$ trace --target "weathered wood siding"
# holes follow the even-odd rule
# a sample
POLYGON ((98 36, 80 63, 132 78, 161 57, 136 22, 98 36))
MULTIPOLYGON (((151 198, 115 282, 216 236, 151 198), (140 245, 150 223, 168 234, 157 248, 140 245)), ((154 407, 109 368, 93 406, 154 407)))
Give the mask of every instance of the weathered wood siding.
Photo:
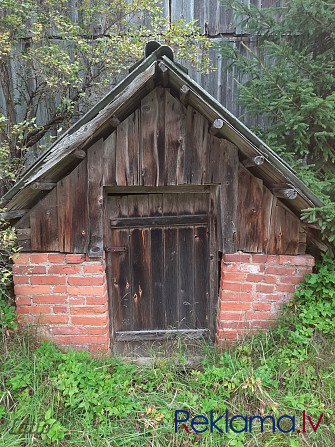
POLYGON ((300 220, 287 209, 264 187, 261 179, 255 177, 239 163, 237 146, 224 139, 210 134, 211 124, 193 107, 184 105, 167 89, 157 87, 141 101, 139 107, 117 126, 116 130, 108 136, 100 139, 87 149, 87 156, 71 173, 58 182, 56 187, 39 202, 17 225, 24 248, 36 251, 55 251, 81 253, 86 252, 92 257, 101 256, 104 246, 104 233, 106 234, 106 219, 104 208, 106 189, 115 188, 135 187, 137 192, 143 193, 143 188, 182 186, 186 188, 209 185, 217 185, 216 199, 211 218, 217 221, 216 249, 229 254, 236 251, 297 254, 299 245, 300 220))

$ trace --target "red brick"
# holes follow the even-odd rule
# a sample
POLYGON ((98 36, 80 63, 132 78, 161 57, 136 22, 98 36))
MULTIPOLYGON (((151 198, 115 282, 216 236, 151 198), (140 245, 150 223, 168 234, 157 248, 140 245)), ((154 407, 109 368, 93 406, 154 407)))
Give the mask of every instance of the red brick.
POLYGON ((71 307, 70 309, 71 315, 92 315, 92 316, 105 313, 108 309, 108 306, 106 302, 106 305, 102 306, 98 306, 80 307, 71 307))
POLYGON ((242 321, 244 318, 244 314, 243 314, 240 312, 234 312, 236 313, 228 312, 220 312, 219 317, 220 320, 223 321, 227 320, 228 321, 242 321))
POLYGON ((32 276, 31 279, 31 283, 34 284, 44 284, 57 285, 62 284, 62 285, 66 284, 66 277, 64 276, 51 276, 47 275, 45 276, 32 276))
POLYGON ((80 343, 87 344, 103 344, 107 342, 107 335, 100 335, 102 336, 96 335, 97 336, 91 335, 73 335, 72 338, 72 342, 78 344, 82 344, 80 343))
POLYGON ((53 292, 56 293, 67 293, 67 286, 61 285, 55 285, 53 289, 53 292))
POLYGON ((102 275, 101 277, 69 277, 68 279, 68 283, 69 285, 86 286, 99 286, 104 284, 105 279, 102 275))
POLYGON ((54 326, 52 329, 53 334, 60 335, 86 335, 87 333, 87 329, 83 327, 71 326, 54 326))
POLYGON ((109 320, 108 315, 103 315, 105 316, 96 316, 98 317, 92 316, 72 316, 71 320, 73 325, 94 326, 104 326, 108 321, 109 320))
POLYGON ((236 311, 249 310, 251 305, 251 303, 237 302, 238 303, 232 302, 222 302, 221 300, 220 306, 220 310, 223 311, 229 311, 227 312, 233 311, 231 312, 236 311))
POLYGON ((256 311, 270 311, 271 309, 271 305, 270 303, 254 302, 253 305, 253 310, 256 311))
POLYGON ((48 254, 48 258, 49 262, 59 264, 64 263, 65 259, 65 255, 64 254, 54 253, 50 254, 48 254))
POLYGON ((245 321, 242 321, 238 322, 231 322, 227 323, 231 329, 249 329, 250 327, 250 322, 245 321))
MULTIPOLYGON (((75 305, 85 305, 85 298, 83 297, 69 297, 69 300, 70 306, 75 305)), ((91 298, 94 299, 96 298, 91 298)), ((105 300, 104 301, 105 303, 105 300)))
POLYGON ((92 353, 103 353, 108 352, 109 348, 109 344, 107 341, 105 344, 97 345, 89 345, 89 352, 92 353))
POLYGON ((271 294, 257 293, 255 296, 255 300, 260 301, 276 301, 282 299, 284 295, 281 293, 275 294, 271 294))
POLYGON ((84 273, 104 273, 105 271, 105 266, 103 265, 84 265, 84 273))
POLYGON ((102 327, 89 327, 87 328, 89 336, 90 335, 100 335, 107 334, 109 331, 109 327, 110 326, 106 325, 102 327))
POLYGON ((276 287, 276 291, 282 292, 286 292, 293 293, 295 292, 295 287, 294 285, 286 284, 278 284, 276 287))
POLYGON ((280 264, 289 265, 304 266, 308 266, 313 267, 315 263, 313 256, 309 255, 292 256, 284 255, 280 255, 280 259, 279 262, 280 264))
POLYGON ((66 257, 66 262, 69 264, 74 264, 83 263, 85 260, 85 254, 67 254, 66 257))
POLYGON ((85 286, 70 286, 69 289, 69 294, 71 295, 84 296, 100 296, 104 294, 106 290, 106 286, 97 286, 93 287, 85 286))
POLYGON ((268 255, 267 263, 270 264, 279 264, 279 256, 273 255, 268 255))
POLYGON ((30 260, 31 264, 37 264, 44 263, 48 262, 48 256, 47 254, 33 253, 30 256, 30 260))
POLYGON ((252 262, 255 263, 266 263, 267 261, 267 255, 263 254, 253 254, 252 257, 252 262))
POLYGON ((251 274, 247 274, 246 279, 248 282, 259 283, 263 281, 264 279, 264 275, 262 274, 257 274, 249 273, 251 274))
POLYGON ((52 310, 51 306, 39 305, 35 305, 37 306, 18 306, 17 308, 17 312, 19 315, 26 314, 36 315, 43 314, 49 314, 53 311, 52 310))
POLYGON ((271 327, 275 327, 277 324, 278 323, 274 320, 255 320, 251 322, 251 326, 255 328, 265 328, 267 329, 271 327))
POLYGON ((102 258, 100 257, 89 257, 86 253, 86 261, 89 262, 101 262, 102 260, 102 258))
POLYGON ((107 301, 107 297, 103 296, 104 297, 87 297, 86 300, 86 304, 89 305, 104 305, 107 301))
POLYGON ((14 287, 15 294, 18 295, 25 295, 44 294, 49 294, 50 292, 50 286, 48 285, 18 285, 14 287))
POLYGON ((251 259, 251 255, 250 254, 242 253, 236 253, 234 254, 224 254, 223 257, 223 261, 226 262, 237 262, 250 263, 251 259))
POLYGON ((257 284, 256 287, 256 292, 271 293, 275 292, 274 291, 274 285, 272 284, 257 284))
POLYGON ((253 301, 253 297, 252 293, 246 292, 226 292, 221 289, 220 292, 220 297, 222 301, 240 301, 249 302, 253 301))
POLYGON ((245 291, 249 292, 252 291, 252 284, 244 283, 234 283, 224 282, 223 286, 222 284, 222 289, 224 290, 241 291, 245 291))
POLYGON ((286 275, 292 275, 296 273, 296 268, 292 267, 287 268, 284 266, 267 266, 265 270, 265 273, 270 275, 274 274, 275 275, 281 275, 279 276, 286 275))
POLYGON ((19 255, 18 257, 14 256, 13 260, 14 264, 21 264, 26 265, 30 263, 30 256, 28 255, 19 255))
POLYGON ((58 344, 68 344, 68 346, 71 342, 71 337, 69 336, 57 335, 53 335, 52 338, 53 343, 58 344))
POLYGON ((245 280, 246 276, 246 273, 238 272, 223 272, 222 275, 222 279, 225 281, 241 281, 245 280))
POLYGON ((53 306, 53 313, 57 314, 62 313, 60 314, 68 313, 69 309, 67 306, 53 306))
POLYGON ((27 305, 31 305, 31 299, 30 297, 22 296, 16 296, 15 301, 17 306, 27 305))
POLYGON ((46 315, 38 318, 38 323, 43 324, 64 324, 68 323, 69 317, 66 315, 46 315))
POLYGON ((33 324, 34 322, 34 317, 31 315, 18 315, 17 319, 19 324, 33 324))
POLYGON ((81 273, 82 267, 77 265, 54 265, 50 267, 48 271, 49 274, 74 274, 81 273))
POLYGON ((247 312, 246 317, 247 320, 270 320, 275 319, 278 317, 276 313, 267 312, 255 311, 249 311, 251 312, 247 312))
POLYGON ((303 277, 302 276, 298 276, 292 277, 294 276, 289 276, 287 277, 285 276, 280 278, 280 283, 285 284, 299 284, 303 279, 303 277))
POLYGON ((28 275, 19 276, 17 275, 13 275, 13 280, 14 284, 29 284, 29 282, 30 276, 28 275))
POLYGON ((44 266, 29 266, 17 265, 13 265, 13 273, 16 274, 29 274, 27 275, 36 274, 45 274, 46 272, 46 267, 44 266))
POLYGON ((226 339, 231 339, 236 338, 237 332, 235 331, 230 331, 226 330, 224 331, 219 331, 218 336, 219 339, 222 340, 226 339))
POLYGON ((42 296, 35 295, 37 296, 33 296, 33 302, 37 304, 62 304, 66 302, 67 298, 67 296, 51 295, 40 295, 42 296))

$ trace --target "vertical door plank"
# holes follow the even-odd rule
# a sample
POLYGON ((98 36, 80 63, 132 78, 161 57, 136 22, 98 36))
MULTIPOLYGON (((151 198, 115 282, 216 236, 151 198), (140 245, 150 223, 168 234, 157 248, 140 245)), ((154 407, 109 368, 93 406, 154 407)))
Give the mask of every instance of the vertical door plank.
POLYGON ((116 185, 116 154, 117 130, 116 130, 110 134, 103 143, 103 167, 104 171, 103 176, 103 186, 111 186, 116 185))
POLYGON ((208 251, 209 243, 209 235, 208 228, 204 226, 194 226, 194 275, 196 283, 194 292, 195 326, 197 329, 202 328, 207 328, 208 326, 209 291, 209 283, 208 279, 209 275, 209 255, 208 251))
MULTIPOLYGON (((188 227, 180 227, 178 230, 178 258, 179 266, 178 273, 179 277, 178 302, 178 306, 180 310, 179 320, 180 320, 180 329, 191 329, 195 328, 194 290, 194 229, 192 225, 188 227)), ((178 207, 180 215, 194 214, 194 194, 178 194, 178 207)))
POLYGON ((166 307, 166 328, 172 327, 179 329, 179 318, 180 320, 178 305, 178 292, 179 288, 178 281, 178 272, 179 268, 178 263, 177 248, 179 244, 178 241, 178 230, 175 228, 164 227, 164 282, 165 294, 164 292, 166 307))
POLYGON ((57 189, 55 188, 35 206, 30 215, 31 237, 31 249, 34 251, 59 251, 57 216, 57 189))
POLYGON ((132 274, 132 295, 134 310, 134 323, 133 321, 134 330, 139 330, 150 329, 152 326, 152 308, 151 285, 151 264, 150 229, 132 229, 130 232, 131 268, 132 274))
MULTIPOLYGON (((116 229, 111 229, 110 234, 109 243, 107 247, 107 263, 110 274, 109 278, 109 290, 111 290, 113 319, 115 323, 114 330, 131 330, 133 322, 133 305, 131 289, 130 259, 129 242, 129 230, 125 229, 120 230, 116 229), (120 251, 115 249, 119 247, 120 251)), ((106 213, 108 217, 108 223, 112 217, 128 217, 128 209, 127 196, 116 196, 110 198, 107 202, 107 208, 106 213)))
POLYGON ((103 179, 103 141, 101 139, 88 149, 87 154, 88 191, 88 204, 89 226, 88 249, 88 255, 91 257, 103 257, 103 185, 102 187, 103 179))
MULTIPOLYGON (((164 267, 163 262, 164 256, 163 233, 163 228, 156 227, 151 229, 151 279, 152 301, 152 329, 164 329, 166 318, 166 304, 164 298, 164 267)), ((161 216, 163 213, 163 194, 149 194, 149 216, 161 216)))
POLYGON ((183 184, 184 180, 184 163, 185 151, 184 147, 185 131, 185 125, 186 109, 179 100, 175 98, 166 90, 165 105, 165 185, 174 185, 183 184))

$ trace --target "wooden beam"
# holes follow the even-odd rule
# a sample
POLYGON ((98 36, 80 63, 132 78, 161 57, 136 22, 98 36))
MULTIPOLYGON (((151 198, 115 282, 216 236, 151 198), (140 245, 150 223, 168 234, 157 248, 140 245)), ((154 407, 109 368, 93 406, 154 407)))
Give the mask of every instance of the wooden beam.
POLYGON ((297 197, 298 194, 296 189, 292 185, 288 184, 278 184, 280 185, 275 185, 271 188, 270 189, 273 194, 277 197, 279 198, 283 198, 293 200, 297 197))
POLYGON ((264 156, 260 156, 262 155, 258 156, 252 157, 246 159, 243 161, 242 162, 243 165, 247 168, 247 167, 258 166, 262 165, 264 162, 264 156))
POLYGON ((222 129, 224 125, 224 121, 221 119, 219 118, 215 120, 209 130, 212 135, 216 135, 222 129))
POLYGON ((46 182, 33 182, 30 186, 31 189, 36 190, 48 191, 53 189, 56 185, 56 183, 46 182))
POLYGON ((209 329, 184 329, 180 330, 155 330, 133 331, 115 331, 115 341, 137 341, 150 340, 165 339, 174 338, 180 336, 188 337, 189 338, 198 339, 209 335, 209 329))
POLYGON ((161 78, 161 82, 163 87, 167 87, 169 78, 169 71, 166 65, 162 62, 161 61, 158 65, 160 72, 161 78))
POLYGON ((204 224, 208 223, 208 216, 205 214, 200 214, 198 215, 189 215, 167 216, 143 217, 138 217, 111 219, 110 221, 112 227, 123 228, 150 227, 165 226, 174 225, 189 225, 204 224))
POLYGON ((184 83, 180 89, 180 101, 186 106, 188 103, 190 92, 190 88, 186 85, 184 83))
POLYGON ((78 159, 84 159, 86 157, 86 153, 85 151, 80 149, 76 149, 71 155, 78 159))
POLYGON ((19 210, 16 210, 0 213, 0 218, 4 219, 5 220, 12 220, 23 217, 29 210, 30 209, 23 209, 19 210))
POLYGON ((30 239, 31 235, 31 229, 29 228, 25 228, 27 229, 16 229, 17 238, 19 241, 24 240, 30 239))

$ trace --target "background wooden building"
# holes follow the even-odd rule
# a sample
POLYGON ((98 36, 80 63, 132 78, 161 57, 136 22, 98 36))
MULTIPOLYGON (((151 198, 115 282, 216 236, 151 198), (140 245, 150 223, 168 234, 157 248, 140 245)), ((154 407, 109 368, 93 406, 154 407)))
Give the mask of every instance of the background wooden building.
POLYGON ((323 205, 321 201, 296 177, 292 169, 212 97, 190 78, 184 68, 175 62, 171 48, 152 42, 147 45, 145 57, 132 69, 127 77, 68 131, 30 168, 4 198, 7 208, 6 218, 13 220, 24 253, 15 261, 14 276, 18 312, 27 322, 40 323, 46 335, 58 343, 92 351, 109 349, 111 340, 114 346, 137 340, 158 339, 177 334, 196 336, 209 334, 219 342, 271 324, 281 305, 293 294, 295 286, 312 267, 314 259, 305 252, 313 247, 323 248, 315 234, 305 228, 299 217, 301 209, 323 205))

